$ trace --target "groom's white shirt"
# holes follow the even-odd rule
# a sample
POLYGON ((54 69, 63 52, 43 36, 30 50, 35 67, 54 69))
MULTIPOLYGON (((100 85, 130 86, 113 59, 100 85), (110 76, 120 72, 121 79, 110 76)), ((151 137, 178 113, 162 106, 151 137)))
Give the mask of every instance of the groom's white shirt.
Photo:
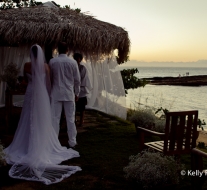
POLYGON ((52 87, 51 93, 51 97, 53 100, 62 101, 73 101, 75 100, 74 93, 78 96, 80 91, 80 76, 78 66, 76 62, 65 54, 60 54, 58 57, 51 59, 49 64, 51 69, 52 87))

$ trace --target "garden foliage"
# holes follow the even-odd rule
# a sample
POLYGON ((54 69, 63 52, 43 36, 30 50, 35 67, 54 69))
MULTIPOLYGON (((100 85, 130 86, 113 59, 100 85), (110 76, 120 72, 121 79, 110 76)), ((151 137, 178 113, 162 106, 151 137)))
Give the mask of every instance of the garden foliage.
POLYGON ((160 187, 164 185, 174 185, 179 183, 180 179, 180 172, 184 167, 185 166, 180 164, 175 161, 174 157, 170 156, 164 156, 163 154, 156 152, 148 151, 148 150, 140 153, 134 156, 130 156, 129 159, 130 161, 128 165, 123 169, 126 174, 125 177, 130 180, 134 180, 145 189, 160 187))

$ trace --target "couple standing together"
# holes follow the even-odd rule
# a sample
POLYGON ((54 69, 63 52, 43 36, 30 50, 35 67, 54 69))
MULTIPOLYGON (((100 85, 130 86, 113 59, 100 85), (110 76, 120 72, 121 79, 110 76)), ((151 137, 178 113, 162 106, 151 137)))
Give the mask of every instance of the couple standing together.
POLYGON ((68 142, 70 147, 74 147, 77 143, 76 138, 77 133, 74 121, 75 119, 75 100, 77 100, 80 90, 80 76, 77 63, 66 55, 68 49, 66 43, 59 43, 58 48, 59 56, 50 60, 49 67, 45 62, 43 51, 39 45, 32 45, 30 52, 31 63, 26 63, 24 69, 24 73, 28 79, 28 83, 21 115, 17 129, 12 142, 4 151, 6 155, 6 159, 7 163, 13 165, 9 171, 10 177, 34 181, 39 181, 48 185, 54 183, 60 182, 65 178, 82 169, 78 166, 59 165, 62 161, 70 159, 75 157, 79 157, 79 153, 71 148, 62 147, 58 139, 59 129, 59 124, 62 108, 64 107, 66 118, 69 141, 68 142))

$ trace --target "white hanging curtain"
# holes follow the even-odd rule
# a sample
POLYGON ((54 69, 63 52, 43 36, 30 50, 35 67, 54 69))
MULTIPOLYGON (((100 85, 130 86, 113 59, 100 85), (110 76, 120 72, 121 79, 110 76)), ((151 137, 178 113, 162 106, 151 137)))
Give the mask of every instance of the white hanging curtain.
MULTIPOLYGON (((100 60, 100 58, 92 59, 84 64, 86 66, 92 86, 92 90, 90 92, 88 96, 88 103, 87 108, 94 109, 113 115, 126 119, 126 104, 125 93, 122 78, 119 70, 116 70, 116 66, 118 66, 115 56, 109 56, 104 59, 100 60)), ((29 62, 30 58, 29 54, 30 46, 22 46, 20 47, 0 47, 0 74, 2 74, 4 66, 12 62, 13 63, 17 64, 21 71, 20 75, 23 75, 23 71, 24 63, 29 62)), ((5 106, 5 94, 6 86, 4 82, 0 82, 0 107, 5 106)))
POLYGON ((115 56, 110 56, 112 57, 108 57, 101 61, 89 61, 85 63, 90 79, 92 86, 93 87, 88 96, 88 103, 87 108, 95 109, 100 111, 126 119, 126 111, 127 113, 126 106, 125 92, 124 88, 121 74, 119 70, 116 70, 116 66, 118 66, 115 56))
MULTIPOLYGON (((19 74, 22 75, 23 75, 23 71, 24 63, 30 61, 29 54, 29 52, 30 46, 11 47, 6 46, 8 47, 0 47, 0 76, 3 72, 4 67, 8 64, 13 63, 17 64, 18 68, 20 68, 21 73, 19 74)), ((0 82, 0 107, 4 106, 5 104, 5 94, 6 86, 5 82, 0 82)))

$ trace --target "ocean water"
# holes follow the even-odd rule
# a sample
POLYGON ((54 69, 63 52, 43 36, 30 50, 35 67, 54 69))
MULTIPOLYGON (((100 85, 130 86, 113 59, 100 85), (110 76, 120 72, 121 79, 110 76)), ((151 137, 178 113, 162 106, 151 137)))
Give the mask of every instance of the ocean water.
POLYGON ((143 78, 160 77, 178 77, 180 73, 181 76, 186 76, 186 73, 189 73, 189 76, 200 75, 207 75, 207 67, 196 67, 198 68, 192 67, 189 68, 185 67, 138 67, 139 73, 134 74, 139 78, 143 78))
MULTIPOLYGON (((178 111, 199 110, 199 118, 207 123, 207 86, 192 87, 190 86, 183 86, 161 85, 147 85, 143 88, 133 89, 128 90, 128 93, 126 99, 126 103, 127 107, 136 108, 140 106, 148 106, 156 110, 161 107, 169 110, 170 111, 178 111)), ((184 68, 180 67, 174 68, 176 67, 138 67, 139 73, 135 74, 139 78, 162 77, 176 77, 180 74, 182 76, 186 75, 187 72, 189 72, 189 76, 196 75, 207 75, 207 68, 184 68)), ((207 126, 204 126, 206 131, 207 130, 207 126)))

